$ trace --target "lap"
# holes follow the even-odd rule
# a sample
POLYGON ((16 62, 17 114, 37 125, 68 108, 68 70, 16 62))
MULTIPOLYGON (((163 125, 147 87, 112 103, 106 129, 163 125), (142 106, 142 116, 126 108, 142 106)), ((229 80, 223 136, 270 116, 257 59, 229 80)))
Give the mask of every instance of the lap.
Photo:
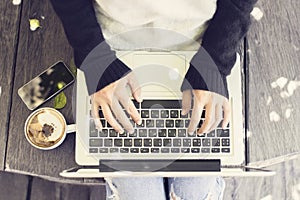
POLYGON ((170 192, 170 197, 180 199, 187 199, 191 200, 196 199, 205 199, 209 197, 214 200, 222 199, 223 192, 225 187, 225 181, 220 177, 183 177, 171 178, 165 179, 161 177, 130 177, 126 178, 120 178, 106 179, 107 185, 107 199, 112 200, 117 200, 119 199, 124 200, 131 199, 129 200, 140 199, 148 200, 159 199, 165 200, 167 195, 169 198, 169 194, 166 195, 166 189, 170 192), (168 188, 165 188, 166 184, 168 188), (167 181, 167 184, 164 182, 167 181))

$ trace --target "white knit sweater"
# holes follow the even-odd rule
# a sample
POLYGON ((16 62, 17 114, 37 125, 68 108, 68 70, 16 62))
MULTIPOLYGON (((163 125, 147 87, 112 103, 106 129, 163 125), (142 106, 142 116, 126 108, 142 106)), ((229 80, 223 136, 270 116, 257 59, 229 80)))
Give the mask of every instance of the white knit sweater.
POLYGON ((216 0, 130 0, 95 0, 95 8, 99 24, 100 24, 105 38, 112 48, 118 50, 131 50, 138 49, 142 50, 149 49, 174 50, 198 50, 202 35, 206 28, 208 20, 212 18, 216 9, 216 0))

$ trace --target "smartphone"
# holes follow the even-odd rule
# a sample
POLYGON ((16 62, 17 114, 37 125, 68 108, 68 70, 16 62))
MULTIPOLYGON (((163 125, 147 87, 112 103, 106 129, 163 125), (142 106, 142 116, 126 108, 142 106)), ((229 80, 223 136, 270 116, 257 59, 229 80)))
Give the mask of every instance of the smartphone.
POLYGON ((20 88, 18 90, 18 94, 22 100, 31 111, 38 107, 42 104, 50 99, 60 92, 74 82, 75 79, 72 73, 68 68, 62 61, 58 61, 58 62, 54 64, 43 72, 20 88))

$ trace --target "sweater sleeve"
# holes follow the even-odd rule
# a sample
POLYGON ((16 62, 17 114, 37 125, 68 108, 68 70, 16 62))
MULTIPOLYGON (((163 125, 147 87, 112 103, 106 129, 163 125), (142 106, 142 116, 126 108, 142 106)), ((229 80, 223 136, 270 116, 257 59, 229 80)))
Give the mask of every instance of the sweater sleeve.
POLYGON ((115 52, 111 50, 108 44, 106 43, 102 33, 101 28, 97 21, 92 0, 51 0, 52 5, 62 23, 68 40, 74 51, 74 57, 75 63, 84 73, 86 79, 88 91, 90 95, 119 79, 131 70, 122 62, 117 58, 115 52))
POLYGON ((197 89, 208 90, 222 95, 228 98, 228 92, 226 78, 230 73, 233 66, 236 60, 236 54, 239 43, 246 33, 251 23, 250 14, 257 0, 218 0, 216 12, 211 20, 207 29, 202 39, 202 43, 201 47, 192 59, 181 88, 181 90, 192 89, 197 89))

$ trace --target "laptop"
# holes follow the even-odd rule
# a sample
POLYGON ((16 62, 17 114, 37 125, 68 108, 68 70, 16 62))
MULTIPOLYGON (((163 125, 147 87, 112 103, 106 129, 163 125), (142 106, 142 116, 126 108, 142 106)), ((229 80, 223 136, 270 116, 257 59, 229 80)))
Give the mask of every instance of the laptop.
MULTIPOLYGON (((191 112, 186 116, 181 116, 181 95, 180 88, 184 75, 188 69, 190 61, 196 51, 174 51, 170 52, 138 51, 128 52, 119 50, 117 57, 130 67, 137 78, 142 88, 143 103, 134 103, 143 119, 142 125, 133 124, 135 130, 133 134, 126 133, 122 136, 114 131, 102 116, 101 121, 104 126, 102 132, 96 129, 91 113, 91 103, 86 86, 84 73, 80 70, 77 71, 76 96, 76 141, 75 160, 80 167, 65 170, 59 174, 64 177, 83 178, 138 176, 152 176, 175 177, 220 175, 221 176, 273 176, 275 172, 262 169, 258 166, 247 166, 246 134, 243 127, 244 119, 242 113, 242 85, 240 59, 237 55, 237 61, 230 75, 227 79, 232 112, 230 125, 224 131, 221 127, 200 136, 187 134, 187 129, 191 112)), ((203 123, 204 115, 202 115, 199 126, 203 123)))

